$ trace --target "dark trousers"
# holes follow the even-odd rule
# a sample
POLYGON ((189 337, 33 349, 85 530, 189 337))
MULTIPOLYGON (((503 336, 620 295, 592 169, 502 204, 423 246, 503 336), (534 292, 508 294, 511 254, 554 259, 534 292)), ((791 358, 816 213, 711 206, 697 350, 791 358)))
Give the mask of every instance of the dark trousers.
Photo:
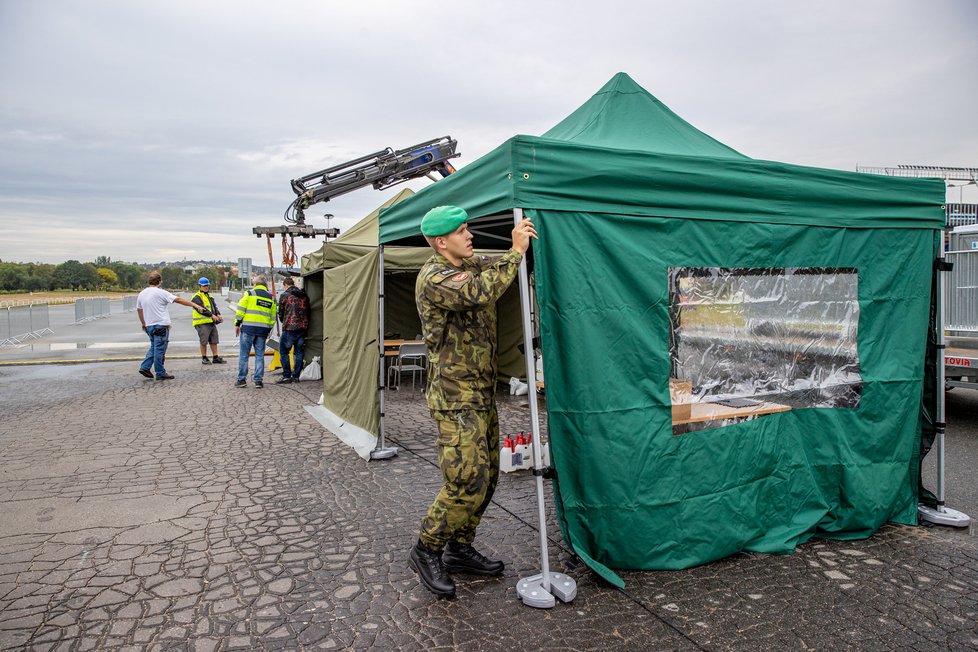
POLYGON ((283 370, 283 378, 298 378, 303 366, 303 359, 305 339, 305 332, 298 330, 283 330, 281 334, 279 345, 279 351, 281 363, 283 370), (294 364, 294 370, 289 354, 289 350, 293 350, 294 364))

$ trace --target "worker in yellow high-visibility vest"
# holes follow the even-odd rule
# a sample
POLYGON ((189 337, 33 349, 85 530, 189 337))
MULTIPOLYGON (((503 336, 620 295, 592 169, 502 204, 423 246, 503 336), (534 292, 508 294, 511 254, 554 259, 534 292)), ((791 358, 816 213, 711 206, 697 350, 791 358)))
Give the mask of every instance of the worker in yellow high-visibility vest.
POLYGON ((266 287, 267 280, 263 277, 258 277, 254 289, 246 291, 238 303, 235 321, 235 333, 239 338, 239 357, 236 387, 245 387, 248 373, 248 360, 253 347, 255 355, 255 368, 253 378, 256 388, 263 388, 264 358, 266 340, 275 322, 275 300, 266 287))
POLYGON ((194 310, 192 323, 198 333, 202 364, 225 364, 226 360, 220 357, 217 351, 219 340, 217 326, 223 319, 214 299, 209 293, 210 283, 206 277, 202 277, 198 280, 199 290, 192 298, 191 302, 196 305, 211 312, 209 316, 194 310), (212 354, 212 360, 207 357, 207 347, 209 343, 212 354))

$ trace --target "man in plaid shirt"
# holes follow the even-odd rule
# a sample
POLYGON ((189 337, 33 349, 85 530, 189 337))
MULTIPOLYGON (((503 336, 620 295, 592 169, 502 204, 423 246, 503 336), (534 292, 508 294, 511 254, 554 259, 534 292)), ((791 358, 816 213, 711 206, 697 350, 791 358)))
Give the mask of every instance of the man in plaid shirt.
POLYGON ((278 316, 282 330, 279 345, 280 358, 283 370, 282 378, 276 381, 276 384, 285 384, 299 381, 299 377, 303 364, 303 356, 305 340, 305 335, 309 325, 311 313, 311 306, 307 294, 302 290, 296 287, 292 277, 286 277, 284 281, 285 290, 279 299, 278 306, 278 316), (294 365, 290 362, 289 350, 293 351, 294 365))

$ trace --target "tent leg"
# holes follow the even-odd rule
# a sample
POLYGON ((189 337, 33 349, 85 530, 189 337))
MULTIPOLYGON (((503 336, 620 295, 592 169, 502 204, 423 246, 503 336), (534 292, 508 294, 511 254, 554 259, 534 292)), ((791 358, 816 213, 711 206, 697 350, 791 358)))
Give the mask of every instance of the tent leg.
POLYGON ((384 363, 385 359, 384 352, 384 247, 380 244, 378 271, 379 279, 378 314, 379 328, 378 346, 379 354, 378 377, 379 406, 380 412, 379 425, 380 437, 376 448, 370 452, 370 460, 395 458, 399 450, 395 447, 386 447, 384 425, 385 407, 385 392, 384 363))
MULTIPOLYGON (((556 598, 564 602, 570 602, 576 597, 577 589, 575 580, 562 573, 551 573, 549 569, 549 556, 543 479, 542 474, 544 470, 541 457, 539 415, 537 400, 531 317, 531 310, 526 257, 524 257, 519 266, 519 280, 524 348, 528 386, 529 390, 527 396, 529 404, 531 422, 533 463, 538 509, 541 555, 541 573, 518 581, 516 589, 521 600, 528 606, 539 608, 553 608, 556 598)), ((518 224, 523 218, 523 210, 518 208, 514 210, 514 224, 518 224)))
POLYGON ((944 294, 946 282, 946 273, 943 268, 944 258, 944 236, 942 231, 938 257, 935 319, 936 323, 937 353, 938 358, 936 366, 937 376, 936 380, 937 402, 935 418, 935 445, 937 456, 937 504, 935 508, 922 504, 918 505, 918 515, 921 520, 936 524, 957 527, 968 527, 971 521, 969 516, 961 512, 946 507, 944 486, 945 470, 945 453, 944 449, 945 437, 945 356, 944 313, 944 294))

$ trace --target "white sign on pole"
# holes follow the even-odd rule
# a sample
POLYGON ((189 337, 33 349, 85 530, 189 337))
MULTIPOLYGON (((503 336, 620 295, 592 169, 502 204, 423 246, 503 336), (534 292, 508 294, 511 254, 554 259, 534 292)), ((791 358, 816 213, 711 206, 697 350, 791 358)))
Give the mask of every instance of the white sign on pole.
POLYGON ((247 285, 250 285, 250 281, 252 274, 252 258, 238 258, 238 278, 245 280, 247 285))

